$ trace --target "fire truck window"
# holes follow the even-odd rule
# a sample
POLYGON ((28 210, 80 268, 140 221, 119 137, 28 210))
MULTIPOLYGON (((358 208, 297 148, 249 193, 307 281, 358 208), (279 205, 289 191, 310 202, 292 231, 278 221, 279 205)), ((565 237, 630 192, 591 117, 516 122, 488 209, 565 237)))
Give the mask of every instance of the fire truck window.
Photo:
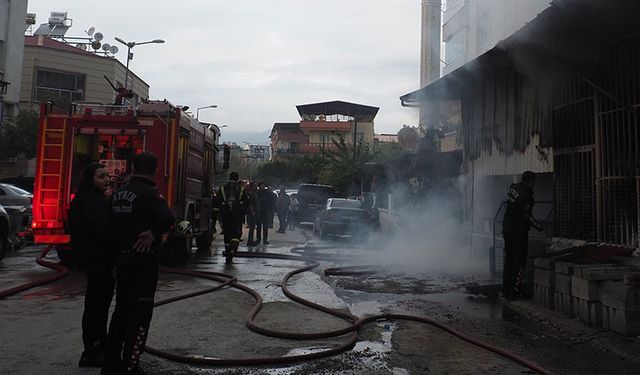
POLYGON ((94 136, 90 135, 84 135, 80 134, 75 136, 75 139, 73 153, 71 177, 71 185, 70 194, 74 194, 80 181, 83 169, 91 162, 95 160, 97 155, 93 152, 94 147, 94 136))
POLYGON ((90 163, 95 161, 103 163, 107 168, 112 183, 112 187, 116 189, 127 182, 127 176, 131 174, 132 170, 132 161, 135 156, 143 151, 144 138, 140 135, 86 134, 77 134, 75 139, 72 168, 71 193, 74 193, 80 180, 83 169, 90 163))

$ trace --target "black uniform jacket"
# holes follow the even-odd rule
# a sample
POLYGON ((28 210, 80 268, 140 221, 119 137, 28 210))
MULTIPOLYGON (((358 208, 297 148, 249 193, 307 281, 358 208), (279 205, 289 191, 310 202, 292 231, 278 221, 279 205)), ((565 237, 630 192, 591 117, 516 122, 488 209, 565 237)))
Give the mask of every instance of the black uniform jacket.
POLYGON ((89 271, 99 269, 107 269, 113 266, 115 259, 115 252, 111 242, 111 204, 101 191, 95 189, 76 194, 71 204, 69 215, 69 225, 72 250, 80 268, 89 271))
POLYGON ((535 202, 532 188, 519 181, 519 183, 510 184, 507 194, 507 202, 506 211, 503 220, 503 233, 514 235, 526 235, 532 223, 532 210, 535 202))
POLYGON ((132 176, 129 183, 115 192, 112 197, 112 213, 114 241, 118 252, 131 252, 139 234, 150 229, 155 237, 155 241, 150 252, 157 253, 160 248, 162 234, 166 233, 174 223, 175 219, 166 202, 155 187, 155 183, 147 178, 136 176, 132 176))

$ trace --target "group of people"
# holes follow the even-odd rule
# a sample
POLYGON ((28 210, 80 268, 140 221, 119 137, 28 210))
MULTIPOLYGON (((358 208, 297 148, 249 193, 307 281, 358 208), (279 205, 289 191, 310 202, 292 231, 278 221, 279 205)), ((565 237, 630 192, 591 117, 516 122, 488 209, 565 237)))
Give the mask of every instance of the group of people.
POLYGON ((109 191, 109 178, 106 166, 95 162, 88 165, 83 171, 82 178, 71 204, 69 219, 72 249, 77 258, 79 267, 85 272, 87 280, 82 321, 82 336, 84 347, 79 363, 79 367, 102 367, 101 374, 140 374, 138 363, 146 341, 152 315, 158 275, 158 255, 163 234, 169 231, 175 220, 167 204, 156 188, 154 178, 158 161, 153 154, 145 152, 134 157, 133 172, 128 182, 113 192, 109 191), (116 285, 116 305, 107 331, 108 314, 116 285))
POLYGON ((215 192, 213 208, 214 214, 214 224, 217 217, 221 223, 225 246, 225 255, 227 251, 236 252, 241 241, 242 227, 245 222, 249 230, 248 233, 247 246, 256 246, 260 244, 268 244, 269 230, 273 225, 275 212, 278 216, 279 224, 278 233, 285 233, 291 216, 297 207, 297 199, 289 197, 283 187, 277 194, 272 191, 270 187, 261 182, 240 182, 238 172, 231 172, 228 182, 215 192))

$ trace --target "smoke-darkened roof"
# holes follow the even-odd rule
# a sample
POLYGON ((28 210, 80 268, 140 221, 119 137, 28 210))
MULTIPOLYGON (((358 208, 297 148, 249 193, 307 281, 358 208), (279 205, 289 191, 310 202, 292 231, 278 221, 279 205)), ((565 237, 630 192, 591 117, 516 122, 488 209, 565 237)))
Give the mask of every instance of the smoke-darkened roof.
POLYGON ((341 101, 331 101, 329 102, 315 103, 295 106, 302 118, 310 116, 324 115, 327 116, 334 115, 353 116, 357 121, 372 122, 380 108, 341 101))
POLYGON ((575 73, 580 64, 593 59, 595 55, 619 41, 640 31, 640 0, 555 0, 534 19, 509 37, 498 43, 495 47, 459 68, 435 81, 423 88, 399 97, 403 106, 414 106, 421 102, 436 100, 446 100, 460 97, 460 89, 468 77, 482 73, 482 69, 514 66, 518 71, 526 70, 525 74, 535 79, 537 75, 559 70, 568 74, 575 73))

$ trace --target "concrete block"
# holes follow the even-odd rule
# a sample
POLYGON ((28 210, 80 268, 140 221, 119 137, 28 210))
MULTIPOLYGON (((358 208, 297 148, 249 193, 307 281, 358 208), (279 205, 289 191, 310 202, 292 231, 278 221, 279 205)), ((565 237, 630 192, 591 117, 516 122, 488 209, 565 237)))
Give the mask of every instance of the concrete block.
POLYGON ((603 305, 603 327, 621 334, 631 336, 635 336, 640 335, 640 312, 630 312, 603 305))
POLYGON ((573 269, 576 264, 575 263, 565 262, 555 262, 555 272, 558 274, 570 275, 573 273, 573 269))
POLYGON ((625 274, 629 269, 628 267, 614 266, 605 266, 601 267, 599 266, 597 267, 583 268, 581 277, 588 280, 623 280, 625 274))
POLYGON ((573 275, 579 277, 584 278, 583 275, 584 270, 587 270, 593 268, 595 268, 618 267, 614 264, 576 264, 573 268, 573 275))
POLYGON ((604 305, 629 312, 640 312, 640 287, 635 287, 624 284, 622 281, 603 281, 602 302, 604 305))
POLYGON ((570 316, 573 316, 573 300, 570 294, 563 293, 556 291, 554 295, 554 309, 563 313, 570 316))
POLYGON ((600 302, 602 297, 602 290, 603 282, 583 279, 583 278, 575 276, 571 276, 571 295, 578 298, 588 301, 593 302, 600 302))
POLYGON ((534 271, 534 283, 548 288, 554 288, 555 273, 547 269, 535 268, 534 271))
POLYGON ((555 276, 554 283, 554 287, 556 292, 560 292, 569 295, 571 295, 571 276, 566 274, 560 274, 556 273, 555 276))
POLYGON ((546 308, 550 309, 554 309, 554 293, 553 289, 537 284, 534 284, 533 298, 536 303, 546 308))
POLYGON ((634 271, 630 271, 625 274, 624 282, 626 285, 640 287, 640 272, 634 271))
POLYGON ((552 269, 552 265, 555 263, 553 259, 548 257, 539 257, 534 259, 534 263, 535 267, 550 270, 548 269, 552 269))
POLYGON ((603 307, 601 302, 593 302, 582 299, 574 296, 572 297, 573 311, 573 315, 589 323, 590 325, 598 327, 602 326, 603 307))

